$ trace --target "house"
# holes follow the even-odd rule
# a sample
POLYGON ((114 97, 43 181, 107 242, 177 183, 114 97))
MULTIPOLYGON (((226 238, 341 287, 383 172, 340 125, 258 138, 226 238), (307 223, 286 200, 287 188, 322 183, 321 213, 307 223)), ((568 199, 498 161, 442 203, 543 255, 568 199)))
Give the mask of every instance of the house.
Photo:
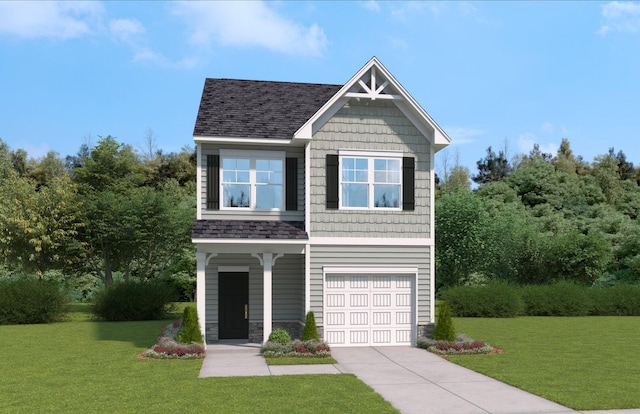
POLYGON ((274 328, 286 329, 295 337, 301 333, 307 311, 313 310, 320 335, 332 346, 412 345, 434 322, 434 154, 451 142, 447 135, 420 106, 375 56, 344 85, 336 85, 206 78, 194 131, 197 148, 197 217, 192 230, 192 240, 197 246, 197 309, 207 344, 227 339, 263 342, 274 328))

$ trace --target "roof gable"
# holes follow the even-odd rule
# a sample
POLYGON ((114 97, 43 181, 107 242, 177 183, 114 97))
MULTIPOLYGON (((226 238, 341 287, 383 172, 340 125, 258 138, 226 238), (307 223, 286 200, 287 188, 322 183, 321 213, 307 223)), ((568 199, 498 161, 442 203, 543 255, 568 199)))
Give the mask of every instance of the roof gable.
POLYGON ((413 98, 383 65, 374 57, 359 71, 299 129, 295 132, 295 138, 302 139, 312 139, 313 135, 350 99, 386 99, 393 100, 396 105, 434 146, 437 151, 450 144, 451 140, 445 132, 413 98))
POLYGON ((283 82, 206 78, 194 131, 194 137, 253 138, 278 139, 292 139, 296 131, 334 95, 342 86, 335 85, 283 82))

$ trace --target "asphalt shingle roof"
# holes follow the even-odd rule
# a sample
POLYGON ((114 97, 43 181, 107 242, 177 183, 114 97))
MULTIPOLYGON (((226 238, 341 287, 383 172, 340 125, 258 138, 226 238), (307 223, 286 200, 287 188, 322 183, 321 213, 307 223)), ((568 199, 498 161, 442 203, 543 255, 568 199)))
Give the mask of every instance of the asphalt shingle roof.
POLYGON ((206 78, 194 131, 195 136, 283 139, 291 139, 296 131, 310 118, 333 96, 338 92, 342 85, 340 85, 224 79, 206 78))
POLYGON ((304 222, 291 222, 258 220, 195 220, 192 229, 192 239, 278 239, 287 240, 292 239, 303 240, 307 240, 308 236, 304 229, 304 222))

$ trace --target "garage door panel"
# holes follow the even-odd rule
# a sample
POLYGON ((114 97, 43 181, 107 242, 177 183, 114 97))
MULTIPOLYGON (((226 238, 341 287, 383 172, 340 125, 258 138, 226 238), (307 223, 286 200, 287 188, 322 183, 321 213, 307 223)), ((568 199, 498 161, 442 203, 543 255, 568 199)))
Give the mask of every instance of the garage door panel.
POLYGON ((412 337, 412 315, 414 315, 413 290, 414 276, 396 275, 326 275, 327 284, 325 291, 325 337, 328 343, 334 345, 381 345, 410 344, 412 337))
POLYGON ((368 307, 369 300, 369 294, 367 293, 361 293, 357 294, 350 294, 350 306, 353 307, 368 307))
POLYGON ((345 324, 345 312, 327 312, 325 320, 326 321, 325 323, 329 326, 344 326, 345 324))
POLYGON ((391 323, 391 312, 373 312, 373 325, 390 325, 391 323))
POLYGON ((368 344, 369 342, 369 331, 367 330, 356 330, 350 332, 350 344, 368 344))
POLYGON ((374 345, 377 344, 391 344, 391 340, 392 336, 391 334, 391 330, 375 330, 375 328, 372 332, 373 336, 372 341, 374 345))
POLYGON ((350 312, 350 324, 353 326, 365 326, 369 325, 369 313, 367 312, 350 312))
POLYGON ((326 297, 326 306, 329 308, 344 308, 345 304, 345 294, 327 294, 326 297))

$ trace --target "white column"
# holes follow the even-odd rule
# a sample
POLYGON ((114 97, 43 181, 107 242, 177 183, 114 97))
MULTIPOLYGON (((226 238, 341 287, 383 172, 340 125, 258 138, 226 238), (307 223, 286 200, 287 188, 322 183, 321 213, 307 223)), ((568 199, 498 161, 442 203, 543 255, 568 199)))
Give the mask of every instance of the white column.
POLYGON ((263 307, 264 305, 263 314, 263 342, 267 341, 272 331, 272 279, 273 253, 263 253, 263 307))
POLYGON ((197 275, 196 296, 197 310, 200 329, 206 343, 206 335, 205 331, 206 321, 206 308, 205 304, 206 300, 206 284, 205 279, 206 257, 206 253, 200 251, 196 253, 197 265, 197 275))

